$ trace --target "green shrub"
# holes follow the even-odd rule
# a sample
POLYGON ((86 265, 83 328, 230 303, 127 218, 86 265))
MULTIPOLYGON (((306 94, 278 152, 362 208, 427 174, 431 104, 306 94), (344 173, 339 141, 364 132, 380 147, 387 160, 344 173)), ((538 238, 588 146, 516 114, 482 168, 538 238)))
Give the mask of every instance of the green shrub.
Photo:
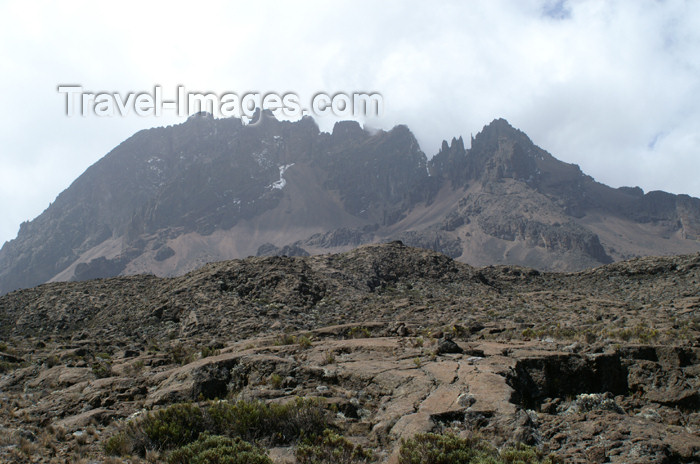
POLYGON ((522 444, 506 447, 500 451, 493 447, 486 441, 477 437, 463 438, 450 434, 442 435, 429 433, 419 434, 408 440, 402 440, 400 448, 399 464, 554 464, 559 462, 553 454, 546 456, 541 450, 522 444))
POLYGON ((113 375, 111 363, 106 361, 97 361, 91 365, 92 371, 96 378, 105 378, 110 377, 113 375))
POLYGON ((191 348, 188 348, 183 345, 178 343, 170 346, 168 352, 169 356, 175 364, 185 365, 194 361, 196 357, 195 356, 195 350, 191 348))
POLYGON ((220 354, 220 350, 213 347, 203 346, 200 351, 201 358, 204 358, 212 356, 216 356, 220 354))
POLYGON ((143 360, 139 360, 125 367, 125 373, 130 376, 136 376, 144 370, 145 364, 143 360))
POLYGON ((305 443, 298 446, 295 452, 296 459, 298 464, 360 464, 372 462, 372 454, 358 445, 354 445, 349 441, 343 437, 329 430, 325 430, 323 435, 319 436, 314 440, 310 440, 305 443))
POLYGON ((122 431, 112 436, 104 443, 103 447, 106 454, 111 455, 117 455, 121 456, 129 454, 133 451, 132 441, 126 433, 122 431))
POLYGON ((506 447, 499 453, 500 461, 506 464, 556 464, 558 461, 554 455, 550 455, 546 456, 542 451, 534 447, 529 446, 522 444, 514 446, 506 447))
POLYGON ((261 401, 216 402, 209 405, 207 413, 211 420, 215 433, 232 436, 237 436, 249 441, 266 440, 272 443, 288 443, 308 435, 321 433, 328 424, 328 416, 321 403, 316 400, 298 398, 294 401, 284 404, 267 404, 261 401))
POLYGON ((0 361, 0 374, 14 370, 22 367, 26 367, 29 363, 23 362, 18 363, 6 361, 0 361))
POLYGON ((213 402, 204 407, 188 403, 176 404, 157 411, 150 412, 129 422, 104 444, 105 452, 114 455, 125 455, 134 453, 144 456, 149 449, 166 450, 185 446, 197 440, 201 433, 208 433, 242 439, 248 441, 259 441, 271 444, 288 444, 307 436, 321 433, 329 424, 329 416, 319 401, 299 399, 285 404, 267 404, 261 401, 213 402))
POLYGON ((156 449, 163 449, 182 446, 193 441, 198 437, 200 433, 206 430, 204 416, 201 410, 198 406, 188 403, 178 404, 147 414, 140 424, 145 434, 154 445, 156 449))
POLYGON ((347 338, 355 339, 356 338, 371 338, 371 333, 368 328, 364 327, 356 326, 358 327, 352 327, 347 333, 347 338))
POLYGON ((607 330, 606 332, 608 337, 620 339, 624 341, 628 341, 632 339, 636 339, 643 343, 649 343, 657 339, 660 335, 659 331, 655 328, 646 326, 643 324, 639 324, 631 328, 630 327, 614 330, 607 330))
POLYGON ((293 335, 289 334, 285 334, 278 337, 279 338, 275 341, 275 345, 278 346, 287 345, 291 345, 297 343, 297 337, 293 335))
POLYGON ((186 446, 173 451, 168 458, 168 464, 272 464, 271 460, 267 455, 265 450, 238 438, 232 438, 220 436, 211 436, 203 433, 196 441, 186 446))
POLYGON ((281 387, 283 383, 283 379, 279 374, 275 373, 274 373, 269 376, 268 380, 268 384, 274 388, 277 389, 281 388, 281 387))
POLYGON ((331 350, 329 350, 326 354, 324 360, 324 364, 331 364, 335 363, 336 360, 334 352, 331 350))
POLYGON ((398 464, 470 464, 478 459, 485 459, 494 456, 494 450, 485 441, 475 438, 464 439, 450 433, 445 435, 429 433, 417 435, 410 439, 401 441, 398 464))
POLYGON ((205 419, 201 409, 197 406, 189 403, 173 405, 157 411, 150 412, 129 422, 119 432, 108 439, 104 445, 105 453, 112 455, 125 455, 134 453, 144 456, 149 449, 163 450, 186 445, 197 439, 200 433, 206 430, 205 419))

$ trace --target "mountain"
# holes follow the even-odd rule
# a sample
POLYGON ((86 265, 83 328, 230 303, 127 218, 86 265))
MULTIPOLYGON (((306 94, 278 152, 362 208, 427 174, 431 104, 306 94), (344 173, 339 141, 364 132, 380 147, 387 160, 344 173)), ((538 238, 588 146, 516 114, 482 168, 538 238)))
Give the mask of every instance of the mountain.
POLYGON ((216 119, 206 113, 195 114, 182 124, 139 131, 81 174, 38 218, 22 224, 18 236, 0 249, 0 294, 50 281, 75 280, 150 272, 160 276, 180 275, 207 262, 257 255, 302 255, 344 251, 362 244, 395 240, 440 252, 473 265, 505 263, 524 265, 546 270, 578 270, 636 256, 690 253, 700 250, 700 199, 661 192, 644 193, 640 188, 610 188, 583 174, 578 166, 559 161, 501 118, 490 123, 466 145, 461 137, 443 143, 439 152, 429 160, 406 125, 371 133, 352 121, 337 122, 331 133, 322 132, 309 116, 296 122, 278 121, 269 112, 262 112, 256 124, 244 125, 239 119, 216 119))

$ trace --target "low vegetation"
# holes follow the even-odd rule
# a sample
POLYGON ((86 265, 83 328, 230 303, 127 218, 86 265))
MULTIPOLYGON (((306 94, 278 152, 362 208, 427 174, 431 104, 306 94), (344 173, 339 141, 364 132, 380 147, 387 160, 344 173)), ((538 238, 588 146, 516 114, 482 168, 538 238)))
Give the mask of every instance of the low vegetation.
POLYGON ((272 403, 268 404, 261 401, 216 401, 201 405, 189 403, 176 404, 160 410, 149 412, 130 421, 106 442, 104 447, 107 454, 124 456, 134 454, 145 456, 149 450, 171 450, 188 445, 196 441, 204 433, 270 444, 288 444, 310 435, 320 434, 329 424, 328 415, 320 401, 299 398, 285 404, 272 403))
POLYGON ((356 326, 348 330, 346 334, 346 338, 350 339, 363 338, 370 338, 371 334, 370 330, 366 327, 356 326))
POLYGON ((204 433, 195 441, 172 452, 168 458, 168 464, 272 464, 272 460, 268 457, 265 449, 240 439, 223 436, 211 436, 204 433))
POLYGON ((553 464, 557 462, 553 456, 546 456, 536 448, 524 445, 510 446, 499 451, 485 440, 475 436, 467 438, 462 438, 452 434, 442 434, 424 433, 407 440, 402 440, 399 457, 398 464, 553 464))
POLYGON ((298 464, 362 464, 372 462, 372 453, 361 446, 355 445, 345 438, 330 430, 326 430, 322 435, 316 437, 312 440, 308 440, 298 446, 295 453, 298 464))

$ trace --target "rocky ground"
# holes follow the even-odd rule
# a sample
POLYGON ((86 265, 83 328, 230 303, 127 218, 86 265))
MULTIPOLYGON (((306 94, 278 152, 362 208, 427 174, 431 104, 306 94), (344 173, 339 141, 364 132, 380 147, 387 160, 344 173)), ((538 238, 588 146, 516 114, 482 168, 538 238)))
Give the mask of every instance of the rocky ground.
MULTIPOLYGON (((496 446, 522 442, 553 453, 565 463, 655 463, 700 462, 700 255, 637 259, 577 273, 557 274, 510 266, 474 268, 433 252, 394 243, 364 247, 339 255, 255 258, 210 264, 182 277, 167 279, 144 276, 45 285, 0 297, 0 462, 162 462, 167 455, 154 451, 145 456, 106 456, 104 444, 136 416, 177 403, 205 404, 214 399, 257 399, 276 403, 299 397, 317 397, 333 416, 333 427, 352 441, 374 451, 376 462, 396 462, 400 440, 426 431, 479 434, 496 446)), ((274 462, 294 462, 294 444, 269 447, 274 462)))

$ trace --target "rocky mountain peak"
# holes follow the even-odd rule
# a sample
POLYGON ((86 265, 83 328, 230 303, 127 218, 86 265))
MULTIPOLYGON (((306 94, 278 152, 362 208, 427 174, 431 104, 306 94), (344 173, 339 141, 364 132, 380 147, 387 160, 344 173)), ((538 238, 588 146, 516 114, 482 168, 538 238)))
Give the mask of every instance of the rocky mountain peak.
POLYGON ((322 132, 310 116, 294 122, 277 120, 270 111, 262 111, 248 124, 237 118, 217 119, 206 113, 195 114, 182 124, 139 131, 89 168, 37 218, 22 225, 18 237, 0 248, 0 294, 50 281, 83 279, 149 272, 162 276, 179 275, 207 262, 263 254, 304 255, 348 250, 359 245, 401 239, 408 245, 429 248, 472 264, 515 263, 546 269, 575 270, 637 255, 694 252, 700 248, 700 199, 633 189, 612 189, 583 174, 578 166, 557 160, 504 119, 496 119, 482 129, 467 148, 461 136, 444 142, 430 162, 407 125, 399 125, 387 131, 367 131, 356 121, 338 121, 330 133, 322 132))
POLYGON ((471 178, 479 178, 486 181, 491 181, 503 178, 509 178, 532 181, 537 175, 537 169, 535 157, 539 150, 523 132, 514 128, 504 119, 496 119, 484 128, 477 136, 472 139, 472 145, 470 150, 467 176, 471 178))
POLYGON ((462 138, 453 138, 451 142, 443 141, 440 151, 431 161, 431 174, 448 178, 454 187, 463 186, 474 180, 489 182, 504 178, 509 178, 532 181, 537 177, 538 173, 536 157, 542 153, 523 132, 514 128, 504 119, 496 119, 485 127, 472 139, 470 149, 465 149, 462 138))
POLYGON ((481 151, 492 151, 497 148, 498 141, 502 139, 507 139, 527 145, 532 143, 528 136, 523 132, 513 127, 506 119, 499 118, 494 120, 483 128, 476 136, 472 138, 472 148, 481 151))
POLYGON ((335 123, 332 132, 333 142, 340 143, 350 140, 362 140, 368 136, 357 121, 340 121, 335 123))
POLYGON ((462 137, 460 135, 459 139, 453 138, 449 145, 446 140, 443 140, 442 145, 439 151, 430 161, 429 169, 431 176, 443 177, 448 178, 453 188, 464 184, 464 180, 467 163, 467 154, 462 137))

